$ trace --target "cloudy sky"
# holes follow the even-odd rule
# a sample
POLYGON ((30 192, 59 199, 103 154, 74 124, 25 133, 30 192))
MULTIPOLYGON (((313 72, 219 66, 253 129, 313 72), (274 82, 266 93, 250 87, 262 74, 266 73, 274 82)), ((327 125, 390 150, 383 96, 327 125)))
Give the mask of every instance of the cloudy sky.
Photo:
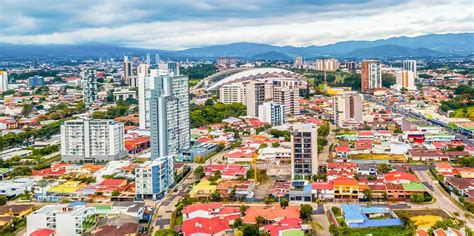
POLYGON ((96 42, 135 47, 162 49, 180 49, 192 47, 239 42, 250 42, 297 46, 320 45, 349 40, 370 40, 400 36, 414 36, 432 33, 447 33, 474 32, 474 0, 258 0, 158 0, 0 0, 0 42, 32 44, 72 44, 96 42))

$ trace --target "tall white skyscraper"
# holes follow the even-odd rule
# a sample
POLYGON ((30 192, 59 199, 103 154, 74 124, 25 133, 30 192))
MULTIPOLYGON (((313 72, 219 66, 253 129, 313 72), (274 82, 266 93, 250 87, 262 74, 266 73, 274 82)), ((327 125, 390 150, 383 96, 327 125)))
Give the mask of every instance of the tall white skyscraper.
POLYGON ((285 123, 285 116, 284 107, 283 105, 272 102, 266 102, 261 105, 259 105, 259 109, 258 116, 259 120, 265 122, 269 123, 273 126, 277 126, 281 125, 285 123))
POLYGON ((153 78, 154 87, 151 91, 150 104, 150 116, 151 138, 152 160, 162 157, 172 155, 178 155, 190 148, 190 134, 189 99, 188 76, 180 76, 166 75, 153 78))
POLYGON ((402 62, 402 70, 397 73, 396 76, 396 87, 399 91, 402 87, 403 88, 410 90, 416 90, 415 82, 416 78, 416 61, 414 60, 406 60, 402 62))
POLYGON ((8 90, 8 75, 7 71, 4 71, 0 70, 0 93, 2 93, 8 90))
POLYGON ((146 56, 146 65, 150 66, 151 62, 151 57, 150 53, 147 53, 146 56))
POLYGON ((362 94, 353 91, 351 92, 345 92, 337 95, 334 99, 334 121, 339 127, 345 122, 349 122, 360 123, 363 121, 362 110, 363 109, 362 104, 363 98, 362 94))
POLYGON ((61 128, 61 160, 67 162, 102 162, 121 159, 127 154, 124 147, 124 124, 110 120, 80 119, 65 121, 61 128))
POLYGON ((83 96, 83 100, 85 104, 90 105, 97 101, 98 97, 98 84, 96 76, 96 70, 92 68, 82 68, 81 74, 82 82, 83 96))
POLYGON ((140 200, 150 198, 157 200, 161 198, 175 183, 174 174, 174 156, 167 156, 163 157, 160 157, 152 161, 148 161, 144 163, 139 165, 135 170, 135 186, 136 198, 140 200))
POLYGON ((317 130, 317 126, 313 124, 295 124, 291 133, 291 141, 292 149, 291 164, 292 168, 291 173, 292 179, 311 179, 313 175, 316 175, 318 171, 317 130))

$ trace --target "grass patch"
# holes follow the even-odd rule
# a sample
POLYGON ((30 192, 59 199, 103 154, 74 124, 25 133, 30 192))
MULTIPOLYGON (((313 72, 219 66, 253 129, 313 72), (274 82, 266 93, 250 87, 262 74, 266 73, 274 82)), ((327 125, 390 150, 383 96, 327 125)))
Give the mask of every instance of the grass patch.
POLYGON ((359 228, 350 228, 344 227, 340 228, 336 231, 330 232, 334 234, 332 235, 339 236, 363 236, 367 235, 378 236, 405 236, 409 235, 403 226, 393 226, 389 227, 381 227, 359 228))
POLYGON ((451 217, 444 211, 439 209, 423 209, 421 210, 394 210, 398 217, 402 218, 404 216, 408 218, 410 218, 418 216, 428 216, 426 215, 434 216, 438 216, 442 218, 447 218, 451 217))
POLYGON ((454 110, 450 115, 450 117, 461 118, 469 118, 470 120, 474 120, 474 106, 468 106, 470 107, 461 108, 454 110))
POLYGON ((383 160, 399 162, 406 162, 407 160, 405 156, 406 155, 396 154, 354 154, 356 155, 351 155, 351 159, 358 160, 383 160))

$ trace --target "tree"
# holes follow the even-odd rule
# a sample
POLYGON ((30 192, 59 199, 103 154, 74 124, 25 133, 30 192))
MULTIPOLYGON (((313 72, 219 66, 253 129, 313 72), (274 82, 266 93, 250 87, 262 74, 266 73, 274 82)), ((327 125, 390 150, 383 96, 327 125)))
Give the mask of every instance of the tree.
POLYGON ((4 195, 0 195, 0 205, 6 205, 8 201, 8 198, 4 195))
POLYGON ((308 204, 304 204, 300 205, 300 218, 304 221, 309 221, 311 220, 311 216, 313 211, 313 208, 308 204))
POLYGON ((217 202, 222 200, 221 194, 218 192, 214 192, 212 193, 211 193, 210 197, 212 201, 216 201, 217 202))
POLYGON ((274 199, 270 197, 268 197, 264 199, 264 203, 267 205, 269 205, 273 203, 274 201, 274 199))
POLYGON ((368 188, 366 189, 365 190, 364 188, 363 193, 366 199, 370 201, 371 199, 372 201, 372 190, 368 188))
POLYGON ((247 206, 243 205, 241 205, 240 208, 241 215, 245 215, 246 209, 247 211, 247 206))
POLYGON ((114 196, 119 196, 120 194, 120 192, 118 190, 114 190, 111 195, 114 196))
POLYGON ((289 204, 289 203, 288 199, 284 198, 283 197, 280 201, 280 206, 283 208, 287 207, 289 204))
POLYGON ((265 222, 265 218, 261 216, 257 216, 256 219, 256 223, 257 225, 261 225, 265 222))
POLYGON ((425 198, 423 193, 414 193, 410 195, 410 202, 416 203, 420 203, 424 202, 425 198))
POLYGON ((214 101, 211 99, 207 99, 204 104, 206 106, 210 106, 214 105, 214 101))
POLYGON ((232 225, 232 229, 233 227, 234 229, 239 227, 242 226, 243 222, 241 218, 236 218, 238 219, 235 219, 232 225))
POLYGON ((194 171, 194 175, 196 178, 197 179, 201 179, 204 175, 204 167, 201 165, 199 165, 194 171))
POLYGON ((272 147, 275 148, 279 147, 280 145, 280 143, 278 142, 274 142, 273 144, 272 142, 272 147))
POLYGON ((380 164, 377 169, 379 172, 384 173, 388 173, 391 169, 392 168, 388 165, 384 163, 382 164, 380 164))

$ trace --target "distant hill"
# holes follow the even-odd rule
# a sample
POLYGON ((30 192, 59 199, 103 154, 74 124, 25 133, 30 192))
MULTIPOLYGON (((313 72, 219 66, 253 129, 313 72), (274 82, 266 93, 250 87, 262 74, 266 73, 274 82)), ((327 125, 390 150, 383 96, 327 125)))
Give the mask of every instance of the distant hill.
POLYGON ((157 50, 151 49, 127 48, 104 44, 62 45, 40 45, 0 44, 0 58, 26 58, 67 57, 91 58, 117 56, 122 56, 127 54, 140 55, 147 53, 159 53, 163 59, 212 59, 222 56, 232 56, 250 59, 254 58, 272 60, 283 60, 297 56, 302 56, 306 58, 331 57, 346 58, 368 58, 411 57, 434 57, 455 55, 464 56, 474 54, 474 33, 460 33, 458 34, 432 34, 415 37, 399 37, 369 41, 349 41, 321 46, 295 47, 291 46, 276 46, 265 44, 243 42, 224 45, 217 45, 174 51, 157 50))

